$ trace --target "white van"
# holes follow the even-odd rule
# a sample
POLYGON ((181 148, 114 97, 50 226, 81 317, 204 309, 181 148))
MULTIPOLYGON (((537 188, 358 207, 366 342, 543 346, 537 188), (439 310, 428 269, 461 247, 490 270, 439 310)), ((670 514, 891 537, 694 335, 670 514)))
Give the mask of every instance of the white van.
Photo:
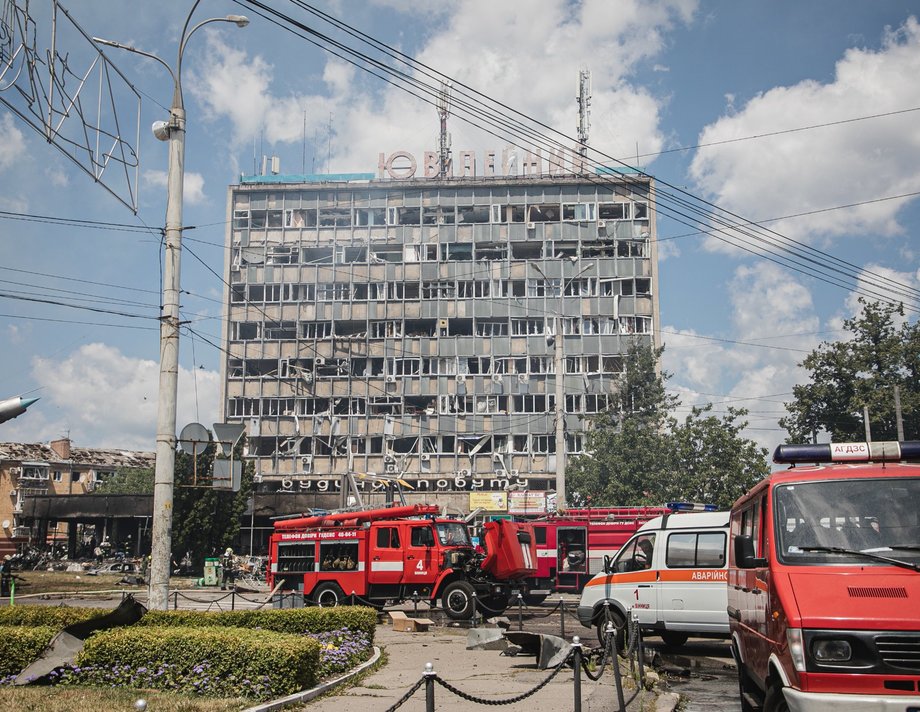
POLYGON ((691 635, 704 634, 729 635, 727 610, 727 551, 729 512, 703 512, 682 514, 664 514, 645 523, 605 566, 605 571, 594 576, 584 588, 577 612, 581 625, 597 628, 599 640, 603 643, 606 611, 618 631, 618 646, 622 647, 626 620, 632 614, 643 630, 657 633, 669 647, 683 645, 691 635))

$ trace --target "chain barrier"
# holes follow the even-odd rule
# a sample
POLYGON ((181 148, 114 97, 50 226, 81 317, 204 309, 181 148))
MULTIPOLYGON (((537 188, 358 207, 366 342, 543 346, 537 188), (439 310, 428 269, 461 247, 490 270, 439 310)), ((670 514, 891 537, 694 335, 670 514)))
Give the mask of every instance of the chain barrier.
POLYGON ((422 676, 416 683, 404 696, 384 712, 393 712, 407 702, 426 682, 426 678, 422 676))
POLYGON ((483 698, 479 698, 464 692, 437 676, 434 676, 434 681, 449 691, 465 700, 478 704, 491 705, 495 706, 512 704, 528 698, 535 694, 555 678, 562 669, 568 665, 570 659, 574 654, 573 650, 563 661, 559 663, 547 677, 530 690, 513 697, 500 700, 496 700, 483 698))

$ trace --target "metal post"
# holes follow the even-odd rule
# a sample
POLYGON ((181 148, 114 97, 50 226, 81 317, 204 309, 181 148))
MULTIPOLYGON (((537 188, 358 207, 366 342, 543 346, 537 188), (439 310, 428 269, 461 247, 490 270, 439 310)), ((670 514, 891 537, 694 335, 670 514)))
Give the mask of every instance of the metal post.
POLYGON ((897 437, 899 442, 904 442, 904 431, 899 386, 894 384, 894 397, 896 421, 897 437))
POLYGON ((478 597, 474 589, 472 593, 473 609, 472 628, 477 628, 478 626, 479 606, 478 601, 478 597))
POLYGON ((865 437, 867 443, 872 442, 871 431, 871 427, 869 417, 869 411, 867 406, 863 406, 863 410, 865 437))
POLYGON ((235 610, 235 597, 236 593, 234 588, 232 591, 231 589, 231 611, 235 610))
POLYGON ((413 591, 412 598, 413 605, 414 617, 418 617, 418 611, 419 595, 417 590, 413 591))
POLYGON ((616 648, 616 632, 612 622, 608 620, 605 630, 605 642, 607 653, 612 665, 618 704, 617 712, 625 712, 626 708, 623 690, 622 680, 616 648))
POLYGON ((436 675, 432 663, 428 662, 425 666, 425 670, 424 674, 425 678, 426 698, 426 712, 435 712, 435 681, 434 679, 436 675))
POLYGON ((636 641, 638 673, 640 682, 644 679, 644 649, 640 627, 638 621, 634 620, 636 641))
POLYGON ((566 602, 564 598, 560 597, 560 609, 561 613, 560 622, 560 637, 564 638, 566 637, 565 624, 566 606, 566 602))
POLYGON ((518 619, 519 631, 523 629, 523 596, 519 591, 518 596, 518 619))
POLYGON ((573 652, 573 656, 574 678, 573 682, 574 694, 574 712, 581 712, 582 707, 581 700, 581 677, 582 655, 582 647, 579 636, 574 636, 572 644, 573 652))
POLYGON ((173 609, 176 610, 178 609, 178 592, 176 591, 174 592, 173 593, 173 609))
POLYGON ((564 355, 563 332, 563 324, 565 300, 564 295, 566 285, 564 281, 560 279, 560 313, 556 320, 554 351, 555 385, 555 444, 556 466, 555 484, 556 492, 556 509, 565 511, 566 507, 566 493, 565 474, 566 458, 565 435, 564 355))

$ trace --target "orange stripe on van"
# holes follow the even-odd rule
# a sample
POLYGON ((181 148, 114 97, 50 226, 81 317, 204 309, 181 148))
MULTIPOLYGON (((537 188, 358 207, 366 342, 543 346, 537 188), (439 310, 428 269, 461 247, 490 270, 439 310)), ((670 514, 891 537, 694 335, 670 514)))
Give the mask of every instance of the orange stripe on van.
POLYGON ((619 573, 601 577, 597 577, 589 581, 585 586, 600 586, 617 584, 642 583, 659 581, 664 582, 727 582, 727 569, 680 569, 659 571, 653 570, 646 570, 638 572, 619 573))
POLYGON ((585 586, 601 586, 611 584, 617 584, 647 582, 652 582, 656 581, 656 571, 652 570, 645 570, 641 571, 613 574, 602 577, 595 577, 588 582, 585 586))

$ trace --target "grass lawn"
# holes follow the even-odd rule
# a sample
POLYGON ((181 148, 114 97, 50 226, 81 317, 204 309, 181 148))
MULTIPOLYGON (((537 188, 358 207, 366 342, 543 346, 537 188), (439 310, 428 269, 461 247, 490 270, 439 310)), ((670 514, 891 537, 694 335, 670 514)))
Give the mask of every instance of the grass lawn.
POLYGON ((147 701, 149 712, 235 712, 255 703, 234 699, 220 699, 193 697, 162 692, 120 689, 116 688, 111 689, 52 687, 20 687, 2 686, 0 690, 0 709, 21 712, 99 712, 103 710, 133 710, 134 701, 141 698, 147 701))
MULTIPOLYGON (((112 574, 90 575, 82 573, 49 571, 21 571, 15 573, 22 581, 16 580, 16 597, 35 594, 55 592, 70 592, 112 590, 122 590, 133 591, 145 589, 145 586, 127 585, 118 583, 123 577, 119 574, 112 574)), ((172 588, 189 588, 194 587, 196 579, 175 577, 170 580, 172 588)))

